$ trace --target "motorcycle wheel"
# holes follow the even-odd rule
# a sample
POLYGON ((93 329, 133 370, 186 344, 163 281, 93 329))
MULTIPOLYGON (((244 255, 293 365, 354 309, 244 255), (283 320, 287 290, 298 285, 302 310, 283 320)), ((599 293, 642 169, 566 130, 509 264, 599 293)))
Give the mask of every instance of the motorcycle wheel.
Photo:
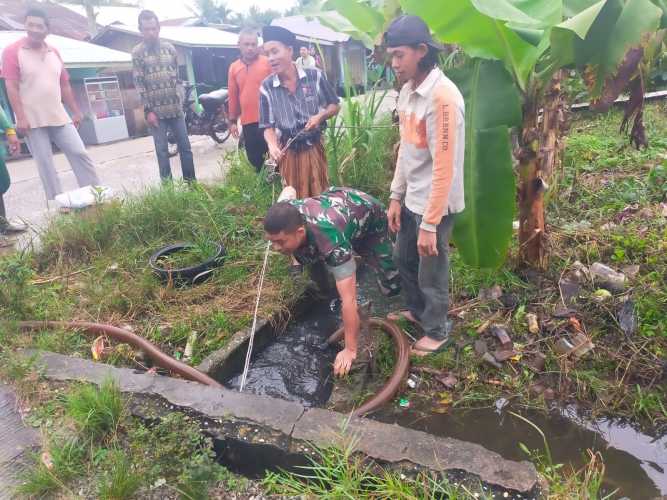
POLYGON ((213 129, 210 136, 216 143, 221 144, 225 142, 230 136, 230 132, 226 124, 217 124, 213 129))

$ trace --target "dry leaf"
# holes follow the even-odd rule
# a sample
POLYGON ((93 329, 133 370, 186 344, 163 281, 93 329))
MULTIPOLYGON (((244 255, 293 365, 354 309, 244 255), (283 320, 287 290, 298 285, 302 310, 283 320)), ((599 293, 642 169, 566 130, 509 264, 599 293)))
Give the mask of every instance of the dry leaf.
POLYGON ((43 452, 41 455, 41 461, 44 466, 49 470, 51 470, 54 468, 54 464, 51 455, 47 452, 43 452))
POLYGON ((538 321, 537 315, 532 313, 528 313, 527 315, 526 313, 526 318, 528 325, 528 329, 530 333, 535 334, 539 333, 540 329, 538 321))
POLYGON ((98 336, 93 342, 91 349, 92 354, 94 361, 98 361, 102 359, 106 348, 105 343, 105 336, 98 336))
POLYGON ((575 330, 579 332, 583 332, 583 329, 581 324, 577 318, 573 316, 572 315, 569 319, 570 324, 575 330))

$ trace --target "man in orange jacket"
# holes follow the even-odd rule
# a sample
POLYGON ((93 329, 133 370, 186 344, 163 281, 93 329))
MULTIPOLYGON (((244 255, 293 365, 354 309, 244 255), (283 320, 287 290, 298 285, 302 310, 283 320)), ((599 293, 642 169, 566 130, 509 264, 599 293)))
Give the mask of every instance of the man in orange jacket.
POLYGON ((260 54, 258 43, 258 33, 250 28, 240 31, 238 45, 241 57, 230 66, 228 79, 229 97, 229 124, 232 135, 238 139, 240 134, 237 123, 240 118, 247 157, 250 163, 259 171, 264 163, 264 157, 268 149, 262 130, 258 128, 259 114, 259 102, 260 86, 263 80, 272 72, 267 58, 260 54))

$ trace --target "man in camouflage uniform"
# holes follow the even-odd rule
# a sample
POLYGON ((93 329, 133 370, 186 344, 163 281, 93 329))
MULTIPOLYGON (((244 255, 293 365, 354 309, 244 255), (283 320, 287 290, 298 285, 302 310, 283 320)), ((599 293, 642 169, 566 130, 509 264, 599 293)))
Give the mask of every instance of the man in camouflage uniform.
POLYGON ((275 250, 287 255, 291 255, 301 264, 314 264, 323 262, 336 280, 336 287, 341 298, 343 323, 345 334, 345 348, 339 352, 334 363, 334 374, 340 376, 347 374, 357 354, 357 341, 360 323, 356 297, 356 267, 354 252, 366 260, 376 271, 380 289, 386 295, 392 296, 400 292, 400 279, 392 257, 392 246, 388 236, 388 225, 385 210, 382 204, 370 195, 354 189, 332 187, 316 197, 295 200, 295 191, 289 185, 281 195, 278 202, 270 208, 264 220, 266 236, 275 250))

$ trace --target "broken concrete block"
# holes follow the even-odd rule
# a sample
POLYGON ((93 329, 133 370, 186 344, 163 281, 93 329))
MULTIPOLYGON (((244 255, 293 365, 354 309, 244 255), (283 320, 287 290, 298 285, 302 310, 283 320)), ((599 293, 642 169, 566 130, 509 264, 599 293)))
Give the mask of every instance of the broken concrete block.
POLYGON ((498 369, 502 369, 502 365, 496 361, 496 360, 489 352, 485 352, 481 359, 488 364, 498 369))
POLYGON ((595 282, 613 292, 620 292, 624 290, 626 285, 626 276, 622 273, 616 271, 602 263, 596 262, 590 268, 591 274, 595 282))
POLYGON ((481 356, 488 351, 487 343, 483 340, 476 340, 474 343, 474 349, 477 355, 481 356))
POLYGON ((513 350, 513 343, 510 336, 505 328, 499 325, 495 325, 491 327, 491 332, 498 340, 501 344, 502 350, 513 350))

